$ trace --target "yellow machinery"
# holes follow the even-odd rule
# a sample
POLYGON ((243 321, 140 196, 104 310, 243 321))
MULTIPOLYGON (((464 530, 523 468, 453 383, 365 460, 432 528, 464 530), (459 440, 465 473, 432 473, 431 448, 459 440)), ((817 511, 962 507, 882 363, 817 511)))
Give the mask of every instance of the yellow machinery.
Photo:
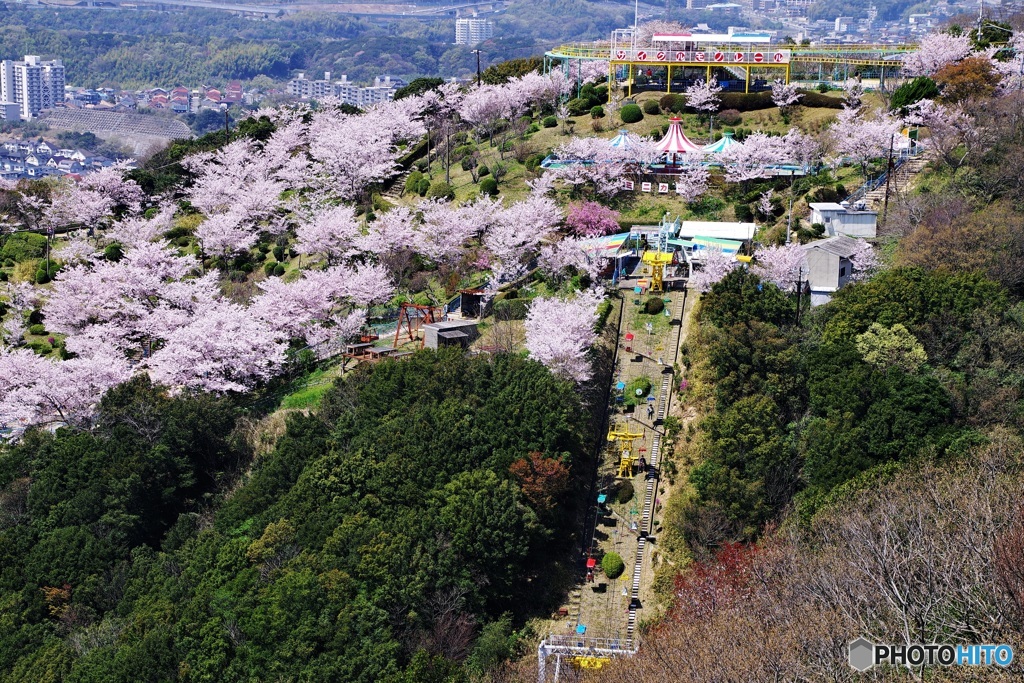
POLYGON ((631 432, 628 424, 619 424, 610 429, 607 437, 609 442, 619 442, 620 460, 618 478, 627 478, 634 475, 638 463, 639 455, 634 450, 633 446, 635 441, 644 436, 643 432, 631 432))
POLYGON ((663 282, 665 266, 671 264, 673 257, 672 252, 650 251, 646 251, 643 255, 642 260, 648 268, 651 279, 650 292, 664 292, 663 282))
POLYGON ((574 667, 578 669, 591 670, 599 670, 611 660, 607 657, 589 656, 578 656, 572 658, 571 662, 574 667))

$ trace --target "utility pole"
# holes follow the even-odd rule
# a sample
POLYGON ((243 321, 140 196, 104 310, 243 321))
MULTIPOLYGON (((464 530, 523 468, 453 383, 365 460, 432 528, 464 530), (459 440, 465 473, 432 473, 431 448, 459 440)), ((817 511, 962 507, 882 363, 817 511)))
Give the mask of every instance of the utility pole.
POLYGON ((786 244, 791 242, 792 219, 793 201, 793 183, 794 171, 790 172, 791 179, 789 203, 789 209, 787 225, 786 244))
POLYGON ((890 182, 892 178, 894 166, 893 159, 894 134, 891 136, 887 162, 886 181, 886 185, 883 208, 882 225, 885 226, 890 193, 890 182))
POLYGON ((480 58, 481 51, 478 49, 472 50, 472 52, 476 55, 477 73, 477 86, 480 87, 481 85, 481 56, 480 58))
POLYGON ((229 115, 228 108, 226 104, 222 104, 221 106, 224 113, 224 119, 225 141, 226 144, 230 143, 229 119, 229 115))

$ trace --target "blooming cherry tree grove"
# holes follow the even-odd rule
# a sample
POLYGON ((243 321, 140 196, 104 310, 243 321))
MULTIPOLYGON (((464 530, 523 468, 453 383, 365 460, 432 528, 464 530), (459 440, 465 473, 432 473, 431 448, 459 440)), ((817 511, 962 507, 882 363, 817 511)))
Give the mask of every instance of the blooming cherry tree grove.
POLYGON ((567 227, 577 235, 585 237, 594 237, 608 234, 619 230, 620 226, 618 222, 619 213, 598 203, 587 201, 571 205, 565 222, 567 227))
POLYGON ((955 36, 948 33, 936 33, 927 35, 920 41, 919 50, 908 54, 903 57, 902 73, 907 76, 931 76, 948 64, 960 61, 970 55, 972 51, 972 45, 969 37, 965 35, 955 36))
POLYGON ((751 272, 759 276, 763 281, 770 282, 784 291, 794 291, 806 267, 806 252, 797 242, 779 246, 759 246, 754 253, 754 263, 751 267, 751 272))
POLYGON ((702 293, 710 291, 711 287, 722 279, 738 265, 733 256, 725 254, 721 249, 714 248, 701 249, 702 260, 700 264, 700 269, 694 269, 689 278, 688 285, 702 293))
POLYGON ((579 383, 588 380, 592 375, 592 367, 586 353, 596 339, 597 306, 604 297, 592 289, 578 294, 572 299, 563 299, 552 297, 537 297, 532 302, 525 321, 526 347, 531 357, 541 362, 558 376, 579 383))

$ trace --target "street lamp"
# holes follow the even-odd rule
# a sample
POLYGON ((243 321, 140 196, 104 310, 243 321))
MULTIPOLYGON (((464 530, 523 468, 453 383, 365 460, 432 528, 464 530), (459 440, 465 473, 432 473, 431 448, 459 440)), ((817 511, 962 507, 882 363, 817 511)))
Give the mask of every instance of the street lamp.
POLYGON ((470 52, 476 55, 477 71, 477 84, 479 88, 481 85, 481 57, 480 59, 481 50, 475 49, 470 52))

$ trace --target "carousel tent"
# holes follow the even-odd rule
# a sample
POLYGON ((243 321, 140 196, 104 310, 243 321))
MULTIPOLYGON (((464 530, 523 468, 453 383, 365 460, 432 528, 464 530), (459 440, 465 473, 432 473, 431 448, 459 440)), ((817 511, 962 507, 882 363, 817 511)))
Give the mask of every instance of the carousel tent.
POLYGON ((736 140, 735 140, 733 132, 725 132, 721 139, 703 147, 704 152, 712 154, 718 154, 730 147, 742 144, 736 140))
POLYGON ((627 150, 631 148, 633 144, 628 135, 628 131, 624 129, 620 129, 619 133, 613 138, 609 140, 609 146, 616 149, 627 150))
POLYGON ((658 143, 657 148, 658 151, 666 154, 666 158, 671 163, 674 159, 675 155, 692 153, 697 154, 702 152, 701 148, 686 137, 680 126, 681 119, 674 117, 670 121, 670 125, 669 129, 662 140, 658 143))

